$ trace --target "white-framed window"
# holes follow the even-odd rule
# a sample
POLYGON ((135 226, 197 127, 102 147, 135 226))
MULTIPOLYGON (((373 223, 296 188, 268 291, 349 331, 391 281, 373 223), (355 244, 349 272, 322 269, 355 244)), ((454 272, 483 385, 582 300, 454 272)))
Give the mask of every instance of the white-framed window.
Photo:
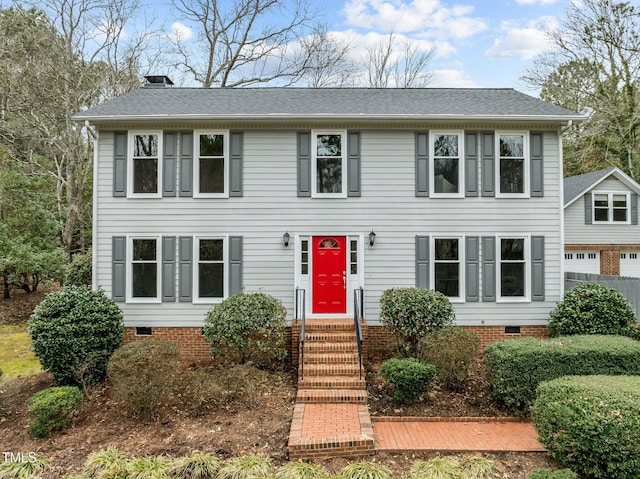
POLYGON ((157 236, 130 236, 128 239, 128 250, 127 281, 128 289, 127 294, 129 302, 155 303, 160 302, 161 286, 161 275, 159 266, 160 262, 161 246, 160 238, 157 236))
POLYGON ((129 183, 128 185, 129 197, 161 197, 162 193, 161 189, 162 181, 162 133, 159 131, 131 131, 129 137, 129 143, 128 175, 129 183))
POLYGON ((528 197, 530 193, 530 167, 529 138, 527 132, 496 132, 496 150, 498 153, 498 162, 495 169, 496 173, 497 197, 528 197))
POLYGON ((464 285, 464 238, 459 236, 433 236, 431 239, 431 257, 433 258, 431 270, 431 279, 430 283, 435 291, 438 291, 447 296, 453 301, 464 301, 465 296, 464 285))
POLYGON ((194 135, 194 197, 228 197, 229 170, 229 136, 227 131, 196 131, 194 135))
POLYGON ((436 197, 440 196, 445 197, 464 197, 464 171, 463 133, 459 131, 435 131, 430 133, 430 172, 432 196, 436 197))
POLYGON ((501 236, 497 238, 497 251, 498 265, 497 269, 498 289, 497 294, 498 301, 507 302, 530 301, 530 266, 531 262, 530 257, 530 238, 526 236, 513 235, 515 236, 501 236))
POLYGON ((593 207, 593 223, 613 223, 630 224, 630 192, 613 192, 595 191, 592 193, 593 199, 592 203, 593 207))
POLYGON ((346 148, 346 131, 314 131, 312 135, 312 197, 339 198, 345 198, 347 194, 346 148))
POLYGON ((194 292, 193 301, 201 303, 213 303, 228 297, 227 271, 228 247, 228 242, 226 237, 206 237, 196 237, 194 243, 194 269, 193 267, 194 278, 193 282, 194 288, 194 292))

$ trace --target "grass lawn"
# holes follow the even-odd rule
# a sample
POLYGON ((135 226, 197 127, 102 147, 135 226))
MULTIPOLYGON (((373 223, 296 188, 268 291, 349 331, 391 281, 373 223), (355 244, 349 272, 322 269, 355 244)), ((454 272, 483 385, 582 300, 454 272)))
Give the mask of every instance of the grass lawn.
POLYGON ((27 332, 27 328, 26 324, 19 324, 15 325, 0 325, 0 368, 3 372, 2 381, 11 380, 23 376, 28 376, 40 373, 42 371, 38 360, 31 350, 31 341, 27 332))

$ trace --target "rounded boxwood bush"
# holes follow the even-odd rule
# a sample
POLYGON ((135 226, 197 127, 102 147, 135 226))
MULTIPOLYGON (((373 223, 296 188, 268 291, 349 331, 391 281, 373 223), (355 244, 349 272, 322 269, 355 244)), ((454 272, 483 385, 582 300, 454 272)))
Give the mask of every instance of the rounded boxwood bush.
POLYGON ((68 285, 83 286, 90 286, 92 282, 92 253, 90 249, 87 252, 74 255, 68 269, 66 284, 68 285))
POLYGON ((436 374, 436 369, 433 365, 424 363, 418 359, 412 358, 405 358, 401 359, 392 359, 385 361, 380 369, 380 373, 381 377, 395 387, 395 394, 394 399, 399 403, 410 403, 417 400, 430 389, 431 383, 436 374))
POLYGON ((206 316, 204 330, 205 338, 212 343, 212 356, 217 357, 225 357, 242 364, 250 361, 261 366, 266 366, 286 357, 285 337, 286 311, 280 300, 264 293, 243 293, 231 297, 213 306, 206 316))
POLYGON ((447 296, 437 291, 419 288, 392 288, 384 291, 380 299, 380 317, 384 326, 396 336, 400 352, 410 357, 417 357, 419 353, 419 343, 429 332, 451 325, 455 322, 455 314, 451 303, 447 296))
POLYGON ((97 383, 104 377, 107 363, 112 354, 121 344, 124 334, 123 314, 114 301, 106 296, 103 291, 92 291, 86 287, 76 286, 69 286, 60 291, 49 293, 36 308, 29 320, 28 331, 32 341, 32 347, 43 368, 51 372, 56 385, 80 385, 85 386, 97 383))
POLYGON ((553 457, 572 470, 587 477, 606 479, 640 478, 640 376, 566 376, 539 385, 532 413, 532 418, 542 443, 553 457))
POLYGON ((550 314, 549 333, 551 337, 572 335, 597 334, 632 336, 635 331, 636 315, 628 300, 617 291, 600 284, 583 283, 575 287, 565 294, 564 298, 550 314))
POLYGON ((54 387, 43 390, 33 395, 29 400, 29 412, 36 416, 34 420, 29 423, 29 430, 30 434, 39 438, 47 438, 53 430, 59 428, 66 426, 70 421, 70 414, 74 411, 78 409, 82 402, 83 398, 82 392, 76 387, 72 386, 63 386, 59 387, 54 387))

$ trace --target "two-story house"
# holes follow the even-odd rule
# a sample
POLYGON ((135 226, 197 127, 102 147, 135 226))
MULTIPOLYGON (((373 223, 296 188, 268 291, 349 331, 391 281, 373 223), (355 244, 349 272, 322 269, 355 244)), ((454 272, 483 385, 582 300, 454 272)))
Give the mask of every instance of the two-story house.
POLYGON ((458 324, 478 332, 486 342, 510 334, 545 335, 548 313, 562 297, 563 211, 561 130, 581 116, 511 89, 346 89, 278 88, 232 89, 172 88, 165 77, 150 77, 144 87, 74 116, 75 121, 85 121, 96 135, 94 192, 93 285, 117 300, 124 314, 128 340, 137 335, 172 338, 192 357, 206 357, 209 350, 200 333, 206 313, 213 304, 241 291, 262 291, 280 298, 293 320, 296 290, 305 292, 303 307, 308 318, 352 316, 354 291, 362 289, 368 334, 372 347, 385 339, 379 320, 379 298, 386 288, 406 286, 433 288, 446 294, 454 304, 458 324))

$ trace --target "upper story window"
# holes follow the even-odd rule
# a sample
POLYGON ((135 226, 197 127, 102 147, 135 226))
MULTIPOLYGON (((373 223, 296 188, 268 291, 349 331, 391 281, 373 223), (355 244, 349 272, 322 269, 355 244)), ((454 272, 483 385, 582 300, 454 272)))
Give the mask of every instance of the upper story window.
POLYGON ((344 132, 315 132, 312 136, 313 174, 312 182, 313 188, 313 196, 318 197, 346 197, 346 170, 345 166, 346 136, 344 132))
POLYGON ((160 301, 160 276, 158 267, 160 250, 159 245, 159 241, 157 237, 130 237, 129 251, 131 251, 131 258, 129 267, 130 281, 127 282, 130 286, 129 295, 130 300, 134 302, 153 302, 160 301))
POLYGON ((198 131, 195 135, 195 151, 194 184, 196 189, 195 196, 204 197, 223 197, 228 195, 227 187, 228 183, 229 168, 227 138, 226 132, 216 131, 198 131))
POLYGON ((129 186, 130 196, 151 197, 157 197, 161 195, 160 187, 162 174, 161 149, 162 149, 161 140, 162 136, 160 132, 132 132, 130 136, 131 148, 131 158, 128 163, 130 166, 129 176, 130 181, 129 186))
POLYGON ((433 132, 431 135, 430 150, 430 156, 432 159, 430 166, 432 182, 431 188, 434 196, 438 196, 455 197, 464 196, 463 178, 462 145, 462 140, 463 136, 461 132, 433 132))
POLYGON ((498 144, 499 162, 496 172, 498 189, 495 196, 510 197, 525 197, 529 195, 529 175, 530 167, 528 137, 526 133, 522 132, 498 132, 496 136, 498 144))
POLYGON ((505 301, 521 301, 528 300, 529 296, 529 284, 527 280, 529 276, 529 250, 527 238, 523 237, 502 237, 497 240, 499 259, 498 278, 498 299, 505 301))
POLYGON ((623 192, 599 192, 597 191, 593 193, 593 213, 594 223, 630 223, 630 194, 623 192))

